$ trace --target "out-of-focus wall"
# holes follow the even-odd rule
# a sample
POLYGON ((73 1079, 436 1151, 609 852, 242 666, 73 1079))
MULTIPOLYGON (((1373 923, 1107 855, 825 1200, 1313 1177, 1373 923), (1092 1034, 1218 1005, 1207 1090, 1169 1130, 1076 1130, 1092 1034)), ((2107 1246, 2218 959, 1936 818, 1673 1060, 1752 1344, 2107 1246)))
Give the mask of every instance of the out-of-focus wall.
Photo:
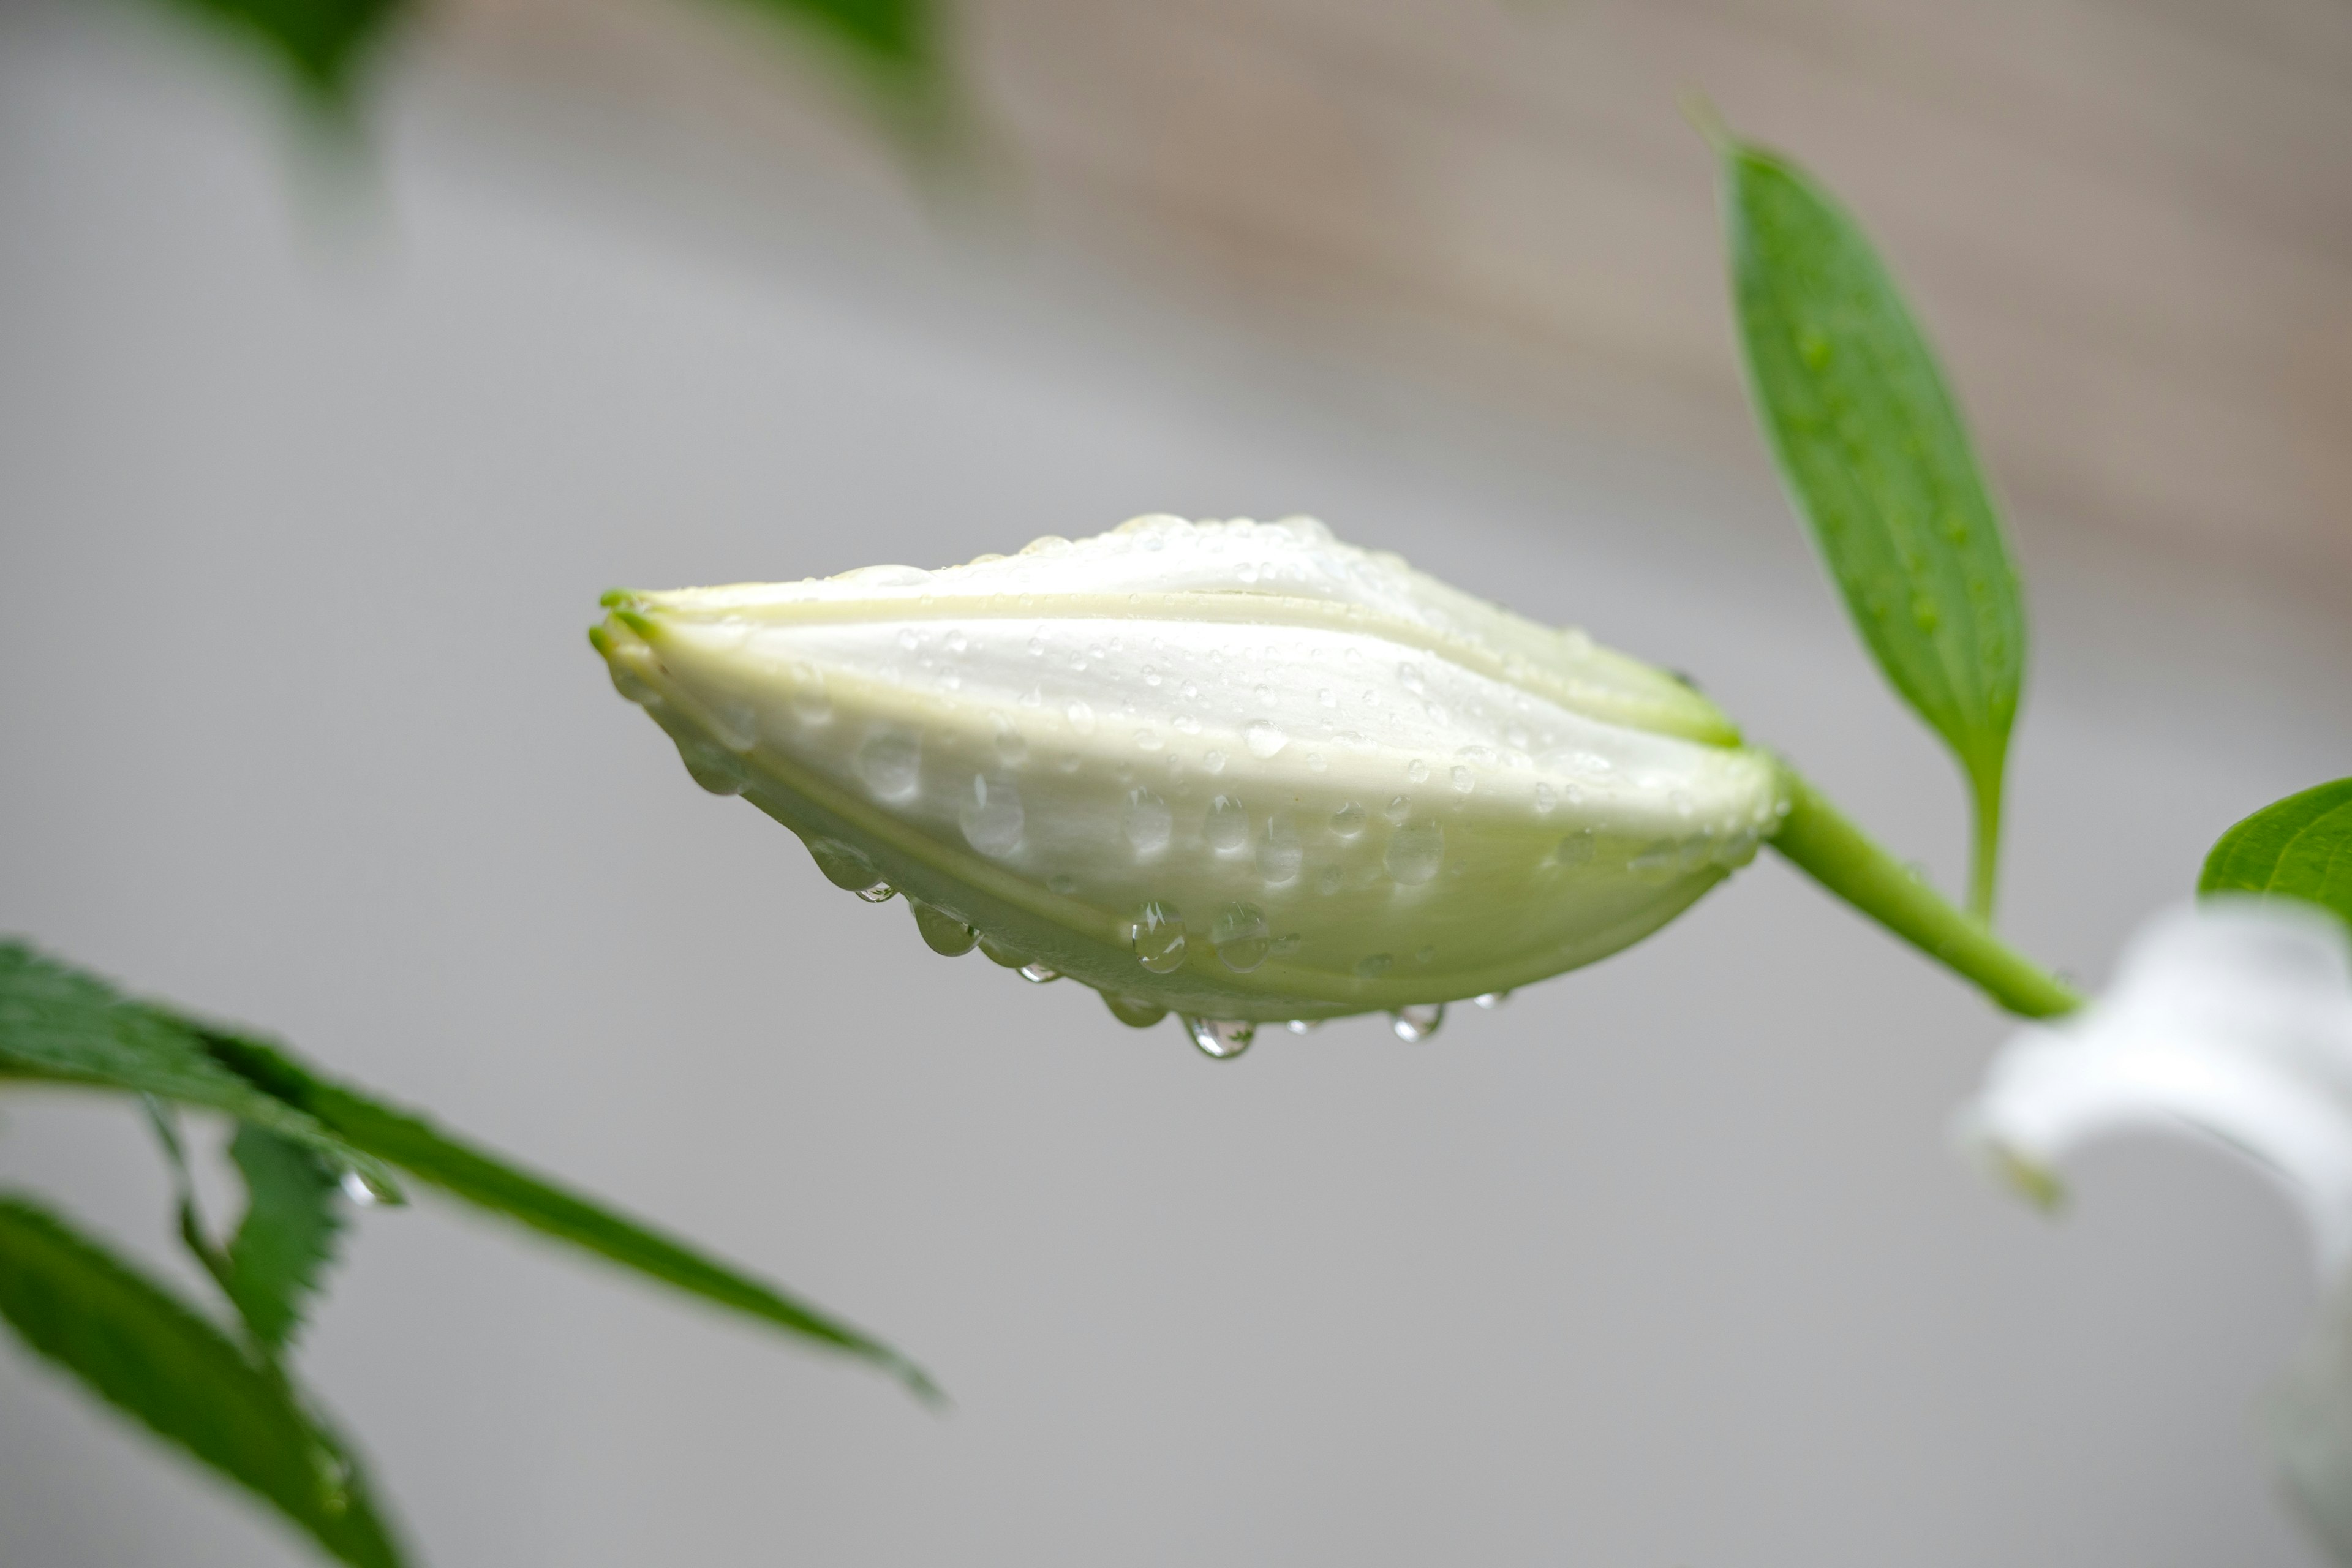
MULTIPOLYGON (((1948 883, 1960 850, 1958 791, 1867 668, 1767 478, 1465 392, 1465 385, 1170 300, 1083 248, 927 228, 855 171, 857 143, 790 155, 426 60, 385 106, 376 185, 354 205, 313 184, 250 81, 126 13, 21 8, 0 16, 0 924, 191 1005, 275 1027, 329 1062, 771 1271, 920 1355, 958 1400, 934 1417, 873 1376, 684 1306, 443 1207, 366 1215, 305 1359, 439 1563, 1534 1563, 2279 1567, 2313 1561, 2273 1499, 2245 1413, 2310 1307, 2302 1237, 2252 1177, 2200 1153, 2143 1145, 2100 1152, 2055 1226, 1985 1186, 1945 1142, 2003 1021, 1767 858, 1652 943, 1406 1047, 1367 1020, 1210 1064, 1166 1028, 1130 1034, 1084 992, 928 953, 902 910, 844 898, 772 824, 694 790, 654 730, 610 691, 582 636, 600 590, 951 560, 1160 508, 1207 516, 1307 510, 1513 605, 1684 668, 1948 883)), ((2017 763, 2008 919, 2021 942, 2095 982, 2140 914, 2185 890, 2211 835, 2254 804, 2346 769, 2352 640, 2334 616, 2024 507, 2039 652, 2017 763)), ((302 1561, 273 1527, 0 1344, 0 1562, 186 1567, 302 1561)), ((42 1185, 167 1268, 163 1180, 124 1109, 26 1099, 4 1108, 0 1180, 42 1185)))

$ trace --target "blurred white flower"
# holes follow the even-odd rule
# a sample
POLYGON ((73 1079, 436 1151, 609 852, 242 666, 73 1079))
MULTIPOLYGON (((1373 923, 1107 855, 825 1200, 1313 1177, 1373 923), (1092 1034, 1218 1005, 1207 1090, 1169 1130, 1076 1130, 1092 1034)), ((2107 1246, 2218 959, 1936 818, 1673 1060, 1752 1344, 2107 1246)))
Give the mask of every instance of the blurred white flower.
POLYGON ((1020 553, 935 571, 882 565, 821 581, 613 595, 594 639, 619 689, 663 725, 704 787, 746 797, 803 837, 826 876, 878 901, 903 892, 933 949, 982 951, 1037 980, 1066 975, 1099 989, 1129 1023, 1183 1013, 1203 1049, 1230 1056, 1256 1023, 1394 1010, 1402 1033, 1426 1033, 1434 1003, 1501 992, 1613 952, 1659 927, 1753 853, 1780 809, 1777 768, 1688 684, 1570 631, 1540 626, 1413 571, 1399 557, 1347 547, 1314 521, 1202 522, 1152 516, 1089 540, 1040 539, 1020 553))
POLYGON ((2097 1136, 2137 1129, 2174 1130, 2246 1160, 2273 1179, 2305 1214, 2326 1302, 2304 1343, 2264 1402, 2264 1426, 2293 1497, 2338 1562, 2352 1565, 2352 973, 2344 922, 2323 909, 2287 900, 2220 897, 2163 911, 2135 936, 2110 992, 2078 1015, 2022 1029, 1996 1058, 1980 1097, 1961 1117, 1962 1137, 2045 1207, 2059 1194, 2055 1167, 2070 1150, 2097 1136))

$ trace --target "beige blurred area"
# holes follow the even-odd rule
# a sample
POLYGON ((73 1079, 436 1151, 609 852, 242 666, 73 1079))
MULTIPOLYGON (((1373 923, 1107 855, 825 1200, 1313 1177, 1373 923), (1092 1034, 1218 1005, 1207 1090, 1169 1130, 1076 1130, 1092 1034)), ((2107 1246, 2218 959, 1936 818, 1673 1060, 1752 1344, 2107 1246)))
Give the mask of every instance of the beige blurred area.
MULTIPOLYGON (((1867 663, 1742 407, 1706 151, 1677 107, 1686 89, 1822 172, 1879 236, 1944 347, 2003 490, 2031 590, 2032 674, 2011 763, 2002 929, 2095 989, 2147 914, 2186 896, 2213 837, 2263 802, 2352 771, 2352 0, 962 0, 952 42, 971 125, 959 175, 908 156, 819 52, 723 0, 434 0, 370 86, 359 157, 323 153, 253 59, 146 0, 0 0, 0 926, 192 1008, 278 1032, 326 1065, 784 1283, 916 1355, 955 1401, 935 1414, 874 1374, 436 1201, 362 1214, 299 1365, 369 1458, 429 1564, 1163 1568, 2315 1568, 2249 1414, 2305 1331, 2316 1290, 2294 1214, 2246 1166, 2160 1138, 2116 1141, 2072 1164, 2066 1211, 2039 1215, 1955 1153, 1950 1127, 2013 1023, 1766 854, 1653 940, 1407 1044, 1368 1017, 1208 1061, 1171 1026, 1130 1032, 1089 992, 929 952, 900 902, 860 903, 750 806, 700 793, 586 644, 604 592, 949 563, 1143 514, 1323 517, 1345 538, 1680 671, 1947 888, 1965 861, 1964 803, 1948 760, 1867 663)), ((296 1568, 301 1542, 0 1338, 0 1568, 296 1568)), ((154 1150, 128 1106, 13 1090, 0 1100, 0 1188, 36 1192, 195 1294, 154 1150)))
MULTIPOLYGON (((973 0, 954 8, 956 57, 1004 221, 1039 247, 1076 250, 1199 310, 1349 362, 1423 379, 1500 408, 1759 467, 1729 334, 1707 155, 1678 105, 1704 93, 1745 133, 1798 155, 1843 195, 1888 252, 1945 351, 2003 488, 2027 511, 2319 598, 2352 561, 2352 9, 2334 0, 973 0)), ((492 79, 533 79, 704 137, 752 162, 782 158, 891 191, 903 175, 824 111, 826 94, 754 18, 655 0, 444 0, 429 47, 492 79)))

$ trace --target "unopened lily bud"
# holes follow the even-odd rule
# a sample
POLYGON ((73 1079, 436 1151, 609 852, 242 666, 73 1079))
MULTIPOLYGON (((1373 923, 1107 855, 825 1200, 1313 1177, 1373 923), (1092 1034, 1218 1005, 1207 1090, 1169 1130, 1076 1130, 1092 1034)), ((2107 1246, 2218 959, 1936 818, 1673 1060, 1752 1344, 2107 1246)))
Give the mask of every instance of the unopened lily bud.
POLYGON ((1778 811, 1776 768, 1687 684, 1572 632, 1545 628, 1414 572, 1399 557, 1344 546, 1314 521, 1202 522, 1150 516, 1090 540, 1040 539, 1020 553, 936 571, 879 565, 818 581, 612 595, 593 638, 620 689, 664 726, 705 788, 744 796, 802 836, 828 878, 877 901, 905 893, 924 941, 942 953, 973 947, 1037 980, 1066 974, 1099 990, 1128 1023, 1179 1012, 1214 1055, 1238 1051, 1255 1023, 1394 1011, 1402 1033, 1427 1032, 1433 1005, 1502 992, 1602 957, 1654 931, 1752 854, 1778 811))

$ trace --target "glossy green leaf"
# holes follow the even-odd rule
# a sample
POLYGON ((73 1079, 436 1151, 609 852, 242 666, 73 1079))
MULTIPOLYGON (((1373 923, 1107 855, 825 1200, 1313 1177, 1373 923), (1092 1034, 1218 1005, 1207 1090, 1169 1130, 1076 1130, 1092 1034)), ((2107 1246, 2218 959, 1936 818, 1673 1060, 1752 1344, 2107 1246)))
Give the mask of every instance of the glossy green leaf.
POLYGON ((1970 904, 1981 919, 1990 914, 2006 751, 2020 700, 2027 636, 2019 576, 1958 405, 1926 338, 1867 237, 1832 196, 1786 158, 1725 137, 1721 144, 1734 295, 1751 393, 1768 443, 1865 643, 1894 688, 1956 753, 1974 797, 1978 842, 1970 904))
POLYGON ((322 1077, 280 1048, 244 1037, 207 1030, 206 1044, 219 1059, 260 1088, 305 1111, 355 1146, 455 1195, 667 1284, 867 1361, 888 1372, 926 1400, 940 1397, 929 1376, 900 1352, 815 1308, 607 1207, 436 1129, 426 1120, 322 1077))
POLYGON ((37 1206, 20 1198, 0 1198, 0 1313, 31 1350, 75 1376, 86 1388, 197 1460, 275 1506, 337 1560, 365 1568, 395 1568, 403 1557, 347 1450, 301 1409, 281 1379, 250 1361, 231 1340, 167 1291, 37 1206))
POLYGON ((226 1289, 257 1342, 275 1355, 288 1347, 331 1263, 343 1222, 339 1173, 307 1147, 249 1125, 241 1127, 231 1143, 230 1155, 245 1179, 249 1196, 247 1211, 226 1249, 226 1289))
POLYGON ((207 1051, 196 1029, 184 1020, 127 997, 104 981, 41 954, 19 942, 0 942, 0 1067, 25 1075, 122 1089, 172 1102, 215 1110, 319 1151, 341 1166, 352 1166, 392 1194, 398 1189, 388 1171, 303 1110, 265 1092, 221 1064, 207 1051))
POLYGON ((2200 893, 2240 892, 2292 897, 2317 903, 2352 922, 2352 779, 2342 779, 2276 801, 2233 826, 2216 842, 2206 860, 2199 884, 2200 893))

